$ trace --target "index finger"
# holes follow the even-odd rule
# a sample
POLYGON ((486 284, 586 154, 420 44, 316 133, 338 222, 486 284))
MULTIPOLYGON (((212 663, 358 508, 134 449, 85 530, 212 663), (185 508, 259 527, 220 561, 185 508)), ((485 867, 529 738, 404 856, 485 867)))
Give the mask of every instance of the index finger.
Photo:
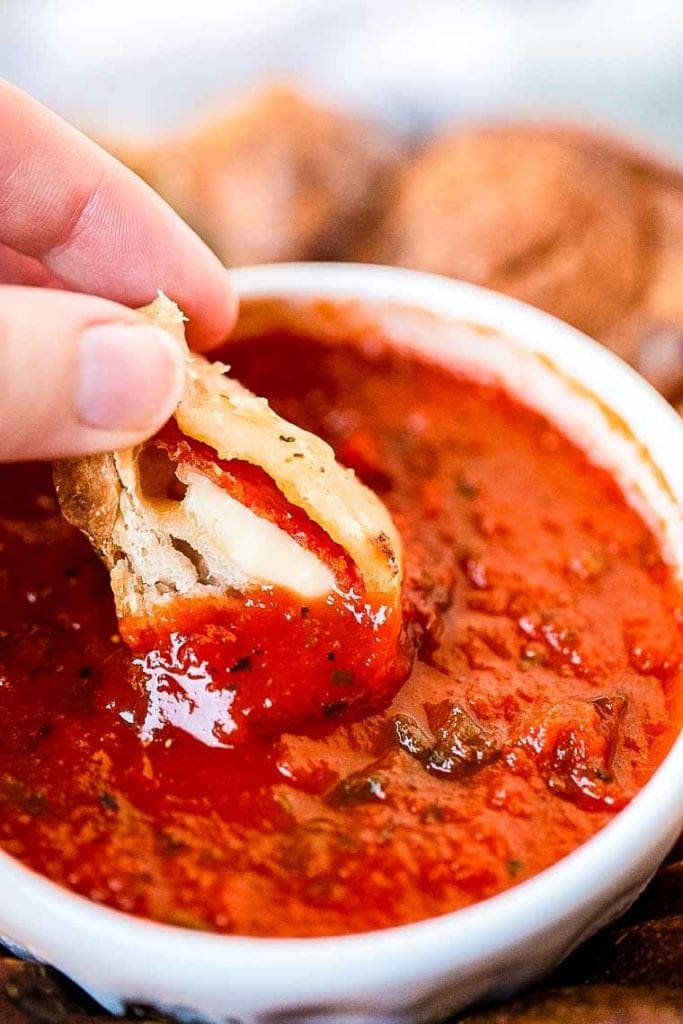
POLYGON ((220 262, 209 249, 157 194, 136 176, 81 133, 18 88, 0 80, 0 243, 38 260, 72 290, 99 295, 136 308, 152 301, 158 288, 173 298, 189 317, 188 332, 192 345, 204 349, 222 341, 232 328, 236 315, 236 300, 220 262))

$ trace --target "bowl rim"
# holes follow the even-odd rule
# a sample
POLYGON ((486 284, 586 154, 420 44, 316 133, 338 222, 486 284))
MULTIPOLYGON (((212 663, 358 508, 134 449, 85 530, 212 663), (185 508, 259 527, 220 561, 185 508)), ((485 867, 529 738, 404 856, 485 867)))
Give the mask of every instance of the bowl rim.
MULTIPOLYGON (((94 903, 32 870, 0 850, 1 917, 14 940, 68 972, 84 961, 106 960, 102 978, 143 979, 165 985, 169 971, 185 971, 187 981, 195 967, 202 978, 245 990, 258 984, 276 986, 282 1000, 288 994, 299 1003, 314 993, 327 999, 353 988, 354 993, 437 978, 453 965, 457 948, 460 967, 480 961, 483 950, 490 958, 543 931, 589 901, 607 903, 621 896, 628 865, 643 859, 644 837, 674 839, 683 822, 683 738, 681 734, 647 784, 607 826, 558 862, 524 882, 476 904, 432 918, 375 931, 328 937, 266 938, 204 932, 158 923, 94 903), (58 936, 55 949, 44 937, 50 934, 58 936), (68 952, 59 937, 69 935, 68 952)), ((506 296, 467 283, 399 268, 348 264, 269 264, 227 271, 241 298, 284 297, 391 302, 492 328, 510 339, 533 337, 563 370, 571 364, 573 377, 584 381, 590 371, 599 375, 598 393, 604 398, 606 381, 619 396, 620 410, 639 438, 645 437, 679 502, 683 508, 683 459, 676 460, 671 449, 683 448, 683 422, 654 389, 615 355, 557 319, 506 296), (580 372, 575 363, 586 361, 580 372)))

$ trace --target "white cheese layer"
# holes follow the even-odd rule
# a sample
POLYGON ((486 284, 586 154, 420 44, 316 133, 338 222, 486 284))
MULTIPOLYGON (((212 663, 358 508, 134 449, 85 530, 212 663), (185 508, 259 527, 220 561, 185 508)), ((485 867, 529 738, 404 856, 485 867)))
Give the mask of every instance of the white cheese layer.
POLYGON ((258 516, 200 473, 188 471, 182 474, 187 489, 178 512, 193 525, 186 538, 203 557, 211 573, 219 578, 224 577, 226 564, 236 569, 235 578, 241 575, 244 583, 283 586, 307 598, 323 596, 334 588, 334 578, 330 570, 314 555, 273 523, 258 516))

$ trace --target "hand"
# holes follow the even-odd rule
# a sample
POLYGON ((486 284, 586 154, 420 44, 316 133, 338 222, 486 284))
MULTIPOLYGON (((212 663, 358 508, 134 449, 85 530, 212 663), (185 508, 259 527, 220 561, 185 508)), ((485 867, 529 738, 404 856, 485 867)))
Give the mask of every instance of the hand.
POLYGON ((236 301, 218 259, 152 190, 100 148, 17 88, 0 80, 0 373, 3 377, 0 404, 0 461, 77 455, 128 446, 148 437, 169 417, 180 395, 184 374, 182 354, 171 337, 129 308, 149 304, 159 288, 175 300, 189 317, 188 337, 195 348, 205 349, 219 343, 231 331, 236 315, 236 301))

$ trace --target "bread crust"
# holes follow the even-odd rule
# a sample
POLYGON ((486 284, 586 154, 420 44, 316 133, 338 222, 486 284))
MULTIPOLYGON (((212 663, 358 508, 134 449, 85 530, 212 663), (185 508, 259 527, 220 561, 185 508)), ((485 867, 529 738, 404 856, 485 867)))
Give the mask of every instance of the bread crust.
MULTIPOLYGON (((187 384, 174 417, 182 433, 211 447, 221 460, 240 460, 259 466, 273 479, 288 501, 302 510, 352 557, 367 591, 382 596, 388 606, 395 607, 400 599, 402 556, 399 536, 382 502, 347 469, 337 463, 332 448, 316 436, 282 419, 260 398, 226 375, 228 368, 187 352, 187 384)), ((119 617, 152 618, 159 605, 177 596, 190 598, 246 590, 251 583, 235 565, 225 564, 217 574, 215 557, 207 557, 206 537, 193 524, 179 523, 177 506, 150 498, 143 485, 139 460, 145 446, 55 463, 54 476, 59 503, 66 518, 85 533, 109 569, 119 617)), ((161 294, 143 313, 184 343, 183 316, 177 306, 161 294)))

